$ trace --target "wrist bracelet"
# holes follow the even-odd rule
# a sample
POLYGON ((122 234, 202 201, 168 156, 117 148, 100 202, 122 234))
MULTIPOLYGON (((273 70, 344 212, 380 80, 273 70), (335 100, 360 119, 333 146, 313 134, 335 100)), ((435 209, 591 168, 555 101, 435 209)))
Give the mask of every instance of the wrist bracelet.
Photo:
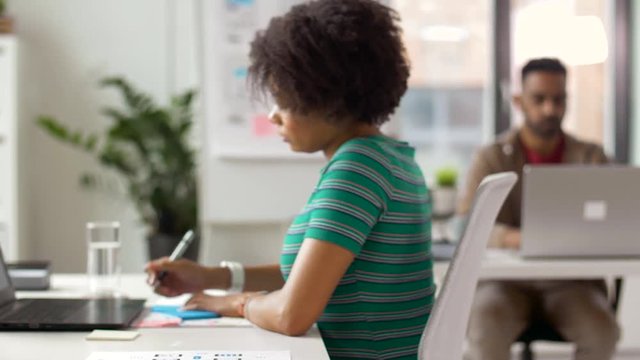
POLYGON ((234 293, 239 293, 243 291, 245 279, 244 268, 242 264, 238 262, 228 261, 222 261, 219 266, 229 269, 230 273, 230 281, 231 285, 227 292, 234 293))

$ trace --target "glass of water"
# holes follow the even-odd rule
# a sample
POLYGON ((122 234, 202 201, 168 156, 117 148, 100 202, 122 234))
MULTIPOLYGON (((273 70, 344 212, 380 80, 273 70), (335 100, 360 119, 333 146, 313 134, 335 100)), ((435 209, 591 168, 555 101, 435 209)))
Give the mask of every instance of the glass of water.
POLYGON ((119 237, 120 227, 119 222, 87 222, 86 227, 87 256, 87 272, 90 296, 99 298, 108 297, 116 297, 120 296, 119 289, 120 266, 119 261, 119 253, 121 245, 119 237))

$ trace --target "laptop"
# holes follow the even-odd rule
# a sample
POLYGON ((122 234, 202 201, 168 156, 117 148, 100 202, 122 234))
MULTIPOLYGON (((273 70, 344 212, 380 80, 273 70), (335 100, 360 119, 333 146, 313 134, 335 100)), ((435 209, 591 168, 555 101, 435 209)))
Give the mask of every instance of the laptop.
POLYGON ((640 168, 607 165, 603 166, 558 165, 556 166, 525 166, 523 173, 523 187, 521 256, 531 258, 636 257, 640 256, 640 168))
POLYGON ((0 330, 76 330, 115 329, 128 327, 144 308, 145 300, 139 299, 16 299, 14 289, 7 271, 7 267, 0 249, 0 330))

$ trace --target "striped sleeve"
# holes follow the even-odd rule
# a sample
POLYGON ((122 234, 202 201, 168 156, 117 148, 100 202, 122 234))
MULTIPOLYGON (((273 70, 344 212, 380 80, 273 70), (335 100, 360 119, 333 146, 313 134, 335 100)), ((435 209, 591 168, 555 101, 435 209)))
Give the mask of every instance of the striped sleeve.
POLYGON ((389 197, 388 193, 390 188, 385 176, 386 169, 382 164, 372 158, 362 154, 346 151, 336 155, 327 168, 319 183, 308 207, 309 215, 309 222, 305 237, 331 242, 343 247, 358 256, 365 241, 383 213, 389 197))

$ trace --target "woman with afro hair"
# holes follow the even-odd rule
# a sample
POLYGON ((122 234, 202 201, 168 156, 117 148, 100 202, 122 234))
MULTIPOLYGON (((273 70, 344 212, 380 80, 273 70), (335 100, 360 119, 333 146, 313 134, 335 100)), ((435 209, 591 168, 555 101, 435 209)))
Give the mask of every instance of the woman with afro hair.
POLYGON ((249 267, 227 262, 219 267, 208 267, 185 260, 160 259, 147 264, 147 270, 157 293, 170 296, 194 292, 186 307, 210 310, 226 316, 244 317, 259 327, 291 336, 303 335, 316 322, 331 358, 384 359, 416 359, 420 337, 427 322, 434 299, 430 245, 430 198, 423 176, 414 159, 414 149, 407 144, 382 135, 380 127, 394 111, 406 89, 410 70, 395 11, 373 0, 317 0, 293 7, 285 15, 273 18, 265 30, 258 32, 251 45, 249 79, 254 92, 274 98, 275 105, 270 118, 284 141, 296 152, 322 152, 327 161, 306 205, 293 221, 285 237, 279 264, 249 267), (202 289, 236 289, 241 293, 218 297, 201 294, 202 289), (162 271, 167 273, 160 282, 155 275, 162 271))

